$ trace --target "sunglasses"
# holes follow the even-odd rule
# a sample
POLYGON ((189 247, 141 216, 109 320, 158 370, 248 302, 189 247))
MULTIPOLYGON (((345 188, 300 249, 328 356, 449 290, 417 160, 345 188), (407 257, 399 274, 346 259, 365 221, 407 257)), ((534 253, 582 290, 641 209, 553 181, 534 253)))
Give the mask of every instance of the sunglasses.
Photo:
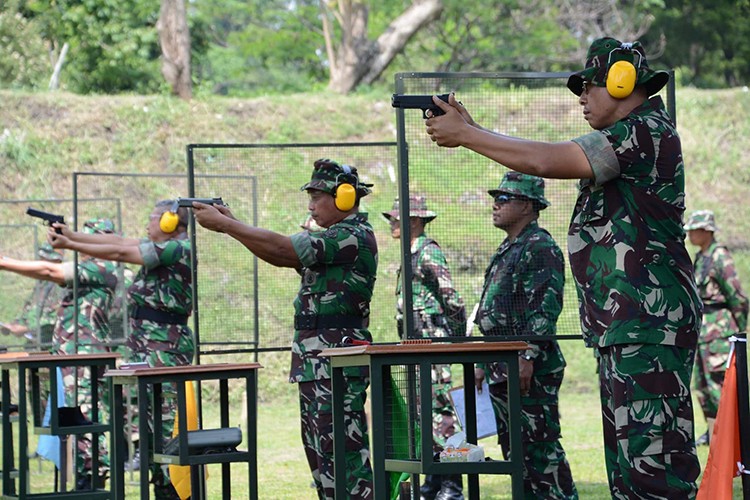
POLYGON ((505 194, 499 194, 494 197, 494 203, 498 205, 503 205, 511 201, 515 200, 528 201, 528 198, 522 196, 518 196, 505 194))

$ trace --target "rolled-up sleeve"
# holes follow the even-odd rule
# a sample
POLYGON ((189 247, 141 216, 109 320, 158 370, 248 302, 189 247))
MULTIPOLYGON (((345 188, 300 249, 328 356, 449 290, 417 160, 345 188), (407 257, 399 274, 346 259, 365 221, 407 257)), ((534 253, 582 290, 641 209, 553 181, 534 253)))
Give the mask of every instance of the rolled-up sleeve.
POLYGON ((63 262, 62 265, 64 285, 68 287, 72 287, 75 279, 75 266, 74 262, 63 262))
POLYGON ((303 266, 306 267, 310 267, 316 263, 316 257, 312 246, 309 232, 305 231, 291 235, 290 237, 294 250, 303 266))
POLYGON ((594 175, 594 181, 596 185, 601 185, 620 176, 620 165, 616 154, 606 135, 598 130, 571 140, 580 146, 588 159, 594 175))
POLYGON ((160 265, 160 259, 153 242, 147 239, 143 239, 139 245, 139 250, 141 254, 143 260, 143 264, 146 269, 154 269, 160 265))

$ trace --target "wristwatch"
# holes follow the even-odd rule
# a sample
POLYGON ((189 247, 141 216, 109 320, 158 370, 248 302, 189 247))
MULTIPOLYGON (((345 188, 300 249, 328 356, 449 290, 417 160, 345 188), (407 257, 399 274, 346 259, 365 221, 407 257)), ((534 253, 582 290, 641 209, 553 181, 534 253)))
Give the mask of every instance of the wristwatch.
POLYGON ((529 355, 522 352, 520 354, 519 352, 519 357, 527 361, 532 361, 533 359, 533 357, 529 355))

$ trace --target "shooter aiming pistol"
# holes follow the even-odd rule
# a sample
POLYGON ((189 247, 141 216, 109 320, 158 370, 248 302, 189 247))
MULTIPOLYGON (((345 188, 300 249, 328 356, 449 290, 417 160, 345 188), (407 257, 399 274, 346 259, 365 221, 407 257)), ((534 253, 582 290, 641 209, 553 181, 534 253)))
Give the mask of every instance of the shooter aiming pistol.
MULTIPOLYGON (((433 116, 439 116, 445 114, 444 111, 435 104, 432 99, 432 95, 414 95, 392 94, 392 107, 404 109, 421 109, 423 112, 423 119, 429 118, 427 115, 427 110, 431 111, 433 116)), ((449 102, 449 94, 442 94, 437 96, 442 100, 447 103, 449 102)))
MULTIPOLYGON (((65 223, 63 215, 59 215, 53 214, 38 210, 28 207, 26 213, 28 215, 45 220, 46 225, 51 226, 53 223, 58 222, 63 224, 65 223)), ((62 234, 62 231, 58 228, 56 228, 56 233, 62 234)))
POLYGON ((193 208, 193 202, 197 202, 209 205, 219 205, 226 206, 221 197, 216 198, 178 198, 177 201, 179 207, 184 207, 193 208))

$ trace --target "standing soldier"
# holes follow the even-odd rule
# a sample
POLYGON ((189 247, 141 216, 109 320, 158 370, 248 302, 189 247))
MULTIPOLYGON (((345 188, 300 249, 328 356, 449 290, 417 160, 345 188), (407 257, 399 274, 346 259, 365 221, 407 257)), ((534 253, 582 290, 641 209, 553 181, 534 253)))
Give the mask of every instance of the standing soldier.
MULTIPOLYGON (((315 161, 311 180, 300 188, 309 195, 308 209, 315 223, 325 229, 321 231, 305 230, 289 236, 245 224, 235 219, 228 208, 194 203, 196 221, 207 229, 225 233, 238 241, 259 258, 275 266, 296 269, 303 278, 294 305, 294 321, 295 333, 292 348, 290 382, 298 384, 302 441, 319 499, 334 498, 332 401, 330 360, 320 354, 323 349, 346 345, 345 338, 371 343, 372 338, 368 329, 371 299, 375 283, 377 266, 377 243, 366 213, 359 213, 359 199, 371 193, 371 185, 361 182, 356 168, 325 159, 315 161)), ((347 429, 346 444, 346 470, 342 472, 347 479, 347 492, 350 498, 372 499, 373 490, 367 422, 365 411, 366 391, 369 385, 369 373, 366 367, 345 368, 346 387, 344 417, 347 429)))
POLYGON ((727 248, 716 241, 713 234, 717 231, 713 211, 701 210, 692 213, 685 226, 690 242, 699 248, 694 260, 695 278, 699 293, 704 305, 704 315, 696 353, 694 385, 708 428, 706 433, 697 440, 697 444, 708 444, 712 435, 724 378, 730 347, 729 337, 746 329, 748 313, 748 299, 742 289, 731 254, 727 248))
MULTIPOLYGON (((58 315, 58 310, 65 289, 53 281, 37 280, 30 296, 24 305, 22 313, 14 322, 4 325, 3 333, 10 333, 17 336, 24 336, 29 340, 28 344, 40 348, 47 348, 51 346, 54 329, 58 315)), ((56 263, 61 263, 63 259, 63 253, 56 251, 45 241, 39 248, 37 254, 40 260, 56 263)))
MULTIPOLYGON (((538 225, 539 212, 550 205, 544 195, 544 179, 529 175, 508 171, 497 189, 488 191, 493 198, 493 225, 507 233, 485 273, 484 286, 475 321, 484 336, 532 335, 556 335, 556 323, 563 306, 564 266, 562 252, 549 233, 538 225)), ((528 349, 520 353, 519 366, 520 375, 524 497, 528 499, 577 499, 578 495, 561 441, 558 405, 558 396, 566 363, 556 340, 528 341, 528 349)), ((478 364, 475 373, 475 382, 479 391, 486 378, 498 429, 498 437, 505 459, 509 457, 509 446, 507 364, 492 363, 488 365, 478 364)))
MULTIPOLYGON (((188 209, 178 207, 174 199, 157 202, 149 217, 146 239, 126 238, 113 234, 91 234, 72 232, 63 224, 54 224, 47 235, 53 247, 70 249, 105 259, 141 265, 128 292, 128 304, 130 335, 127 341, 130 362, 147 362, 151 367, 190 365, 194 352, 193 333, 187 325, 192 305, 191 246, 187 237, 188 209), (62 234, 56 233, 54 229, 60 229, 62 234)), ((172 383, 162 385, 162 439, 171 439, 176 409, 176 389, 172 383)), ((151 464, 152 481, 156 499, 174 499, 179 498, 164 469, 158 464, 151 464)))
MULTIPOLYGON (((6 258, 0 260, 0 268, 37 279, 50 281, 64 287, 65 293, 60 305, 58 320, 55 327, 52 342, 52 351, 59 354, 84 354, 108 352, 109 332, 108 316, 117 282, 116 267, 113 262, 97 258, 82 251, 76 271, 73 262, 61 263, 45 261, 17 261, 6 258), (73 289, 76 273, 78 282, 77 298, 73 289)), ((92 478, 92 463, 91 442, 87 435, 77 435, 78 451, 76 463, 78 478, 76 489, 85 490, 102 486, 108 470, 108 459, 104 446, 104 436, 100 436, 99 445, 100 465, 97 478, 92 478)), ((62 372, 68 406, 79 406, 84 417, 91 419, 91 375, 89 367, 81 367, 76 371, 71 367, 63 367, 62 372), (74 397, 77 391, 77 402, 74 397)), ((109 219, 90 219, 83 224, 83 231, 89 235, 101 235, 114 233, 114 225, 109 219)), ((106 420, 105 406, 103 403, 99 409, 100 420, 106 420)))
MULTIPOLYGON (((412 195, 409 199, 412 283, 414 332, 409 338, 464 336, 466 331, 466 315, 464 302, 454 287, 446 258, 440 246, 424 233, 426 225, 437 217, 436 213, 427 209, 425 197, 412 195)), ((439 452, 447 439, 455 433, 455 414, 450 401, 448 392, 452 387, 450 364, 432 365, 432 383, 433 439, 435 451, 439 452)), ((461 475, 442 476, 438 475, 427 475, 420 489, 421 498, 429 500, 438 498, 442 500, 463 499, 461 475)), ((392 238, 399 239, 401 235, 399 215, 399 202, 395 199, 392 211, 382 214, 390 222, 392 238)), ((400 339, 404 337, 403 328, 403 301, 399 268, 396 290, 397 302, 397 325, 400 339)))

